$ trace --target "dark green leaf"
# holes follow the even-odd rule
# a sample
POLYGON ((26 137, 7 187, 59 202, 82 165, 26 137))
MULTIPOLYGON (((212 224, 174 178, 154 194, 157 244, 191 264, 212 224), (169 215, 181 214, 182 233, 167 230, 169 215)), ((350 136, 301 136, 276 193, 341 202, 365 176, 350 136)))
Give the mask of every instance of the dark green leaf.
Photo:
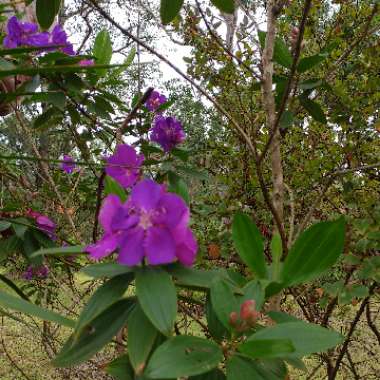
POLYGON ((117 302, 107 309, 97 317, 88 325, 84 328, 78 338, 74 340, 72 336, 67 343, 56 357, 52 363, 57 367, 70 367, 81 363, 89 359, 106 345, 118 332, 126 324, 127 318, 134 304, 130 299, 124 299, 117 302))
POLYGON ((213 284, 210 291, 212 307, 221 323, 228 329, 231 329, 231 326, 229 322, 231 313, 239 311, 239 305, 231 287, 232 286, 222 279, 217 279, 213 284))
POLYGON ((290 250, 288 255, 285 260, 282 273, 282 279, 285 286, 292 286, 313 280, 319 276, 332 266, 343 252, 345 233, 345 220, 341 218, 333 222, 322 222, 314 225, 301 234, 290 250))
POLYGON ((234 13, 235 7, 234 0, 211 0, 212 4, 217 7, 220 11, 231 14, 234 13))
POLYGON ((110 375, 116 380, 134 380, 135 378, 133 369, 130 363, 130 361, 127 355, 124 355, 116 359, 107 365, 106 369, 106 373, 110 375))
POLYGON ((22 245, 22 240, 15 235, 13 235, 9 237, 5 239, 5 238, 0 239, 0 262, 6 259, 9 255, 19 251, 21 249, 22 245))
POLYGON ((81 313, 77 322, 74 335, 80 333, 82 329, 85 325, 91 324, 92 320, 99 316, 103 312, 112 305, 121 299, 129 286, 134 277, 132 273, 122 274, 111 279, 98 288, 86 304, 81 313))
POLYGON ((50 28, 50 27, 54 22, 55 18, 59 11, 61 4, 61 0, 36 0, 36 14, 38 22, 42 29, 46 30, 50 28))
POLYGON ((232 229, 232 234, 235 246, 241 258, 256 275, 260 278, 267 278, 267 268, 265 263, 263 239, 257 227, 247 215, 241 213, 237 213, 234 218, 232 229))
POLYGON ((299 98, 302 105, 305 109, 310 115, 315 120, 321 123, 326 124, 327 122, 326 116, 325 116, 324 112, 321 107, 318 103, 304 96, 300 96, 299 98))
POLYGON ((221 323, 216 314, 212 306, 212 305, 209 293, 207 296, 205 307, 205 311, 207 323, 208 328, 211 335, 215 340, 220 342, 221 341, 225 339, 229 339, 230 335, 231 335, 229 330, 221 323))
POLYGON ((152 379, 160 379, 184 377, 197 375, 208 372, 217 366, 223 360, 223 355, 219 347, 214 343, 205 339, 189 336, 181 335, 170 339, 157 348, 153 354, 148 364, 145 374, 152 379))
MULTIPOLYGON (((275 41, 273 59, 275 62, 286 68, 290 69, 292 65, 293 59, 289 50, 283 39, 279 37, 277 37, 275 41)), ((261 48, 264 49, 265 45, 266 36, 266 32, 262 31, 259 30, 258 32, 261 48)))
POLYGON ((30 224, 29 220, 24 218, 15 218, 17 219, 13 219, 12 227, 15 232, 16 235, 21 239, 23 239, 26 232, 27 231, 30 224))
POLYGON ((176 318, 177 310, 177 294, 172 280, 169 274, 165 271, 163 269, 150 267, 145 267, 136 271, 136 291, 141 307, 154 326, 163 334, 169 336, 171 333, 176 318))
POLYGON ((227 380, 257 380, 267 380, 258 371, 256 367, 254 362, 244 358, 234 355, 228 359, 227 364, 227 380))
POLYGON ((160 11, 161 19, 163 23, 163 24, 167 24, 171 22, 179 13, 181 8, 182 8, 184 0, 161 0, 160 11))
POLYGON ((292 126, 294 122, 294 117, 293 113, 287 110, 282 114, 280 121, 280 126, 282 129, 286 129, 292 126))
POLYGON ((305 72, 311 69, 322 62, 327 58, 327 55, 323 54, 317 54, 312 56, 303 58, 300 60, 297 69, 299 73, 301 73, 305 72))
POLYGON ((136 373, 141 374, 142 370, 146 367, 146 363, 154 345, 156 339, 158 335, 158 331, 156 329, 145 315, 139 304, 137 304, 131 313, 128 319, 128 351, 131 363, 136 373))
POLYGON ((248 283, 243 287, 242 291, 244 295, 239 300, 240 304, 247 300, 255 300, 256 304, 256 310, 260 311, 264 303, 265 299, 265 294, 262 286, 260 282, 256 280, 253 280, 248 283))
POLYGON ((74 328, 75 322, 56 313, 42 308, 29 302, 17 297, 11 295, 0 290, 0 305, 4 307, 24 313, 28 315, 34 316, 43 320, 54 322, 67 327, 74 328))
POLYGON ((215 369, 207 373, 202 374, 197 376, 193 376, 188 379, 190 380, 226 380, 226 376, 225 375, 222 371, 218 369, 215 369))

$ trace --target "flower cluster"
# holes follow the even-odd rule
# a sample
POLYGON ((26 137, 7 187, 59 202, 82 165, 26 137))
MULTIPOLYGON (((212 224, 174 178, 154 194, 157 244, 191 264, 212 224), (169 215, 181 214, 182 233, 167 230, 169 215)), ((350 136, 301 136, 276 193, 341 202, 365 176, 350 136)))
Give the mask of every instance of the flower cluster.
POLYGON ((16 48, 21 46, 32 47, 44 47, 44 50, 53 50, 48 46, 55 46, 60 45, 59 50, 68 55, 76 55, 72 45, 68 40, 67 34, 60 25, 56 25, 53 29, 51 33, 47 32, 39 32, 37 24, 19 21, 17 17, 13 16, 8 20, 7 27, 7 35, 4 40, 3 44, 5 48, 16 48))
POLYGON ((36 226, 53 240, 57 240, 56 233, 56 224, 49 218, 45 215, 44 215, 32 210, 27 211, 27 216, 35 220, 36 226))
MULTIPOLYGON (((173 117, 165 117, 158 113, 154 120, 154 124, 150 131, 150 140, 159 144, 163 148, 166 153, 171 151, 175 147, 180 144, 185 140, 186 136, 182 124, 178 120, 173 117)), ((148 110, 152 112, 156 112, 161 105, 167 102, 167 98, 163 95, 156 91, 153 91, 145 104, 148 110)))
POLYGON ((150 137, 151 141, 157 142, 163 148, 165 152, 169 152, 176 146, 180 144, 185 140, 186 136, 183 130, 181 123, 173 117, 169 117, 157 116, 155 119, 153 128, 151 130, 150 137))
POLYGON ((150 95, 145 104, 146 107, 149 111, 154 112, 163 104, 167 102, 167 99, 165 95, 161 94, 157 91, 152 91, 150 95))
POLYGON ((38 267, 35 267, 31 265, 30 264, 24 273, 23 271, 22 278, 29 281, 35 278, 42 279, 46 279, 48 276, 50 271, 48 267, 46 265, 42 265, 38 267))
POLYGON ((76 168, 75 162, 73 158, 72 157, 68 155, 64 155, 63 160, 63 161, 60 166, 61 169, 65 172, 69 174, 73 173, 73 172, 76 168))
POLYGON ((190 216, 188 207, 182 199, 175 194, 167 192, 165 187, 149 179, 143 179, 132 188, 129 199, 123 204, 116 195, 111 194, 105 200, 100 212, 99 219, 105 233, 102 239, 95 244, 88 246, 87 250, 93 259, 99 259, 109 255, 119 248, 118 262, 132 267, 145 261, 151 265, 158 265, 171 263, 177 260, 183 264, 189 266, 193 264, 197 250, 197 243, 188 225, 190 216))
POLYGON ((229 320, 229 324, 233 327, 239 332, 243 332, 253 327, 256 323, 258 319, 262 317, 262 314, 256 310, 256 301, 252 299, 251 300, 247 300, 243 302, 240 308, 240 315, 236 312, 231 312, 229 320))

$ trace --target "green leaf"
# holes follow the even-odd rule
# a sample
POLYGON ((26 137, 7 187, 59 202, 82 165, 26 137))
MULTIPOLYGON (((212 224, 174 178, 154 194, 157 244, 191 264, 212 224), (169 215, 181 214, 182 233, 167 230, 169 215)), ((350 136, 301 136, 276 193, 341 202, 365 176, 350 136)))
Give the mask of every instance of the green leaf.
POLYGON ((161 0, 160 11, 161 21, 162 19, 163 24, 167 24, 171 22, 179 13, 183 5, 184 1, 185 0, 161 0))
POLYGON ((254 362, 244 358, 234 355, 228 359, 227 364, 227 380, 246 380, 250 379, 255 380, 268 380, 262 376, 258 370, 254 362))
POLYGON ((129 299, 124 299, 117 302, 104 311, 82 330, 82 332, 77 339, 70 338, 61 351, 56 357, 52 363, 57 367, 70 367, 81 363, 89 359, 106 345, 120 330, 126 323, 129 314, 134 304, 134 302, 129 299))
POLYGON ((212 306, 210 295, 208 294, 206 299, 205 308, 205 312, 207 323, 208 328, 211 335, 216 341, 220 342, 225 339, 229 339, 231 334, 229 330, 221 323, 216 314, 212 306))
POLYGON ((219 277, 221 278, 227 276, 220 270, 208 270, 208 271, 185 267, 179 264, 174 264, 166 268, 170 274, 172 274, 176 281, 177 285, 193 288, 200 290, 208 290, 212 285, 214 280, 219 277))
POLYGON ((156 349, 149 362, 145 374, 152 379, 160 379, 184 377, 197 375, 208 372, 217 366, 223 360, 223 354, 219 347, 213 342, 197 337, 181 335, 168 340, 156 349))
POLYGON ((326 60, 327 56, 326 54, 317 54, 312 56, 303 58, 300 60, 298 65, 297 70, 300 74, 307 71, 318 65, 325 60, 326 60))
POLYGON ((229 322, 231 313, 239 311, 239 306, 236 298, 231 287, 225 280, 221 279, 217 279, 213 284, 210 291, 212 307, 221 323, 223 324, 225 328, 231 330, 231 326, 229 322))
POLYGON ((81 313, 77 322, 75 330, 75 334, 79 333, 82 330, 84 326, 89 324, 98 316, 108 308, 122 298, 134 277, 132 273, 127 273, 113 278, 105 283, 100 287, 99 287, 86 304, 81 313))
POLYGON ((17 237, 16 235, 13 235, 5 239, 3 237, 0 241, 0 262, 6 259, 9 255, 19 251, 22 247, 22 240, 17 237))
MULTIPOLYGON (((109 32, 105 29, 103 29, 96 36, 93 49, 92 54, 96 59, 97 64, 106 65, 110 64, 112 56, 113 51, 112 50, 112 43, 109 32)), ((97 71, 100 76, 104 76, 107 72, 107 69, 98 69, 97 71)))
POLYGON ((294 121, 294 116, 292 112, 287 110, 282 114, 280 121, 280 126, 282 129, 286 129, 291 127, 293 125, 294 121))
POLYGON ((4 307, 24 313, 28 315, 34 316, 38 318, 72 328, 75 326, 75 322, 56 313, 42 308, 36 305, 17 297, 15 297, 5 292, 0 291, 0 305, 4 307))
POLYGON ((197 376, 193 376, 188 379, 190 380, 226 380, 226 376, 225 375, 222 371, 218 369, 215 369, 207 373, 202 374, 197 376))
POLYGON ((81 245, 76 246, 56 247, 54 247, 41 249, 32 253, 30 257, 31 258, 40 257, 38 256, 48 255, 63 256, 77 254, 85 254, 84 250, 86 246, 82 245, 81 245))
POLYGON ((274 326, 263 329, 250 336, 246 342, 267 341, 282 339, 290 340, 295 350, 294 352, 290 352, 282 355, 283 358, 289 358, 300 357, 314 353, 323 352, 334 347, 342 342, 343 337, 335 331, 326 329, 315 324, 308 323, 299 321, 300 322, 287 322, 278 324, 274 326))
POLYGON ((325 116, 324 112, 321 107, 318 103, 310 99, 305 96, 300 96, 299 98, 302 105, 305 109, 310 115, 315 120, 321 123, 326 124, 327 122, 326 116, 325 116))
POLYGON ((174 173, 169 171, 168 175, 169 183, 168 191, 174 193, 178 195, 189 205, 190 202, 190 198, 188 190, 187 185, 184 180, 174 173))
POLYGON ((269 311, 267 314, 269 317, 277 323, 295 322, 299 322, 300 320, 288 314, 281 312, 273 311, 269 311))
POLYGON ((240 304, 248 300, 255 300, 256 304, 256 310, 260 311, 265 301, 265 294, 262 286, 260 282, 256 280, 252 280, 245 285, 242 290, 243 294, 243 298, 239 299, 240 304))
MULTIPOLYGON (((290 69, 292 65, 293 61, 293 59, 289 50, 283 39, 279 37, 278 36, 275 40, 273 59, 274 61, 275 62, 286 68, 290 69)), ((268 34, 264 31, 261 31, 259 29, 258 33, 261 47, 263 50, 265 46, 266 34, 268 34)))
POLYGON ((235 8, 234 1, 235 0, 211 0, 211 3, 215 6, 221 11, 226 13, 230 13, 230 14, 234 13, 235 8))
POLYGON ((129 267, 115 263, 101 263, 89 265, 81 269, 81 272, 93 278, 113 277, 117 276, 121 274, 128 273, 133 271, 133 269, 129 267))
POLYGON ((23 239, 25 234, 28 229, 30 225, 30 221, 24 218, 15 218, 17 219, 13 219, 12 227, 16 234, 18 238, 23 239))
POLYGON ((343 253, 345 233, 345 222, 342 217, 336 221, 330 222, 322 222, 314 225, 304 231, 291 248, 288 255, 285 260, 282 273, 282 279, 285 286, 292 286, 313 280, 319 276, 336 263, 338 257, 343 253))
POLYGON ((169 336, 173 328, 177 313, 177 296, 175 287, 169 274, 161 268, 145 267, 136 271, 136 291, 141 307, 154 326, 164 335, 169 336))
POLYGON ((105 370, 107 374, 111 375, 115 380, 134 380, 135 378, 133 369, 130 363, 129 357, 127 355, 123 355, 115 360, 108 364, 105 370))
POLYGON ((267 278, 267 269, 264 256, 264 246, 261 234, 256 226, 248 216, 238 212, 233 219, 232 234, 235 246, 241 258, 250 269, 260 278, 267 278))
POLYGON ((154 345, 156 339, 158 335, 158 331, 156 329, 145 315, 139 304, 137 304, 131 313, 128 319, 128 351, 131 363, 136 373, 141 374, 142 370, 146 367, 146 363, 154 345))
POLYGON ((268 359, 277 358, 281 358, 285 355, 294 352, 295 350, 292 343, 289 339, 275 339, 271 340, 259 340, 249 341, 242 344, 237 349, 242 353, 252 358, 268 359))
POLYGON ((108 176, 106 176, 104 182, 104 195, 114 194, 118 196, 123 203, 127 198, 126 192, 125 192, 124 188, 119 185, 114 179, 108 176))
POLYGON ((50 27, 54 22, 55 18, 59 12, 61 4, 61 0, 36 0, 36 14, 38 22, 42 29, 46 30, 50 28, 50 27))
POLYGON ((0 232, 4 231, 11 227, 12 224, 10 222, 6 221, 4 221, 0 220, 0 232))

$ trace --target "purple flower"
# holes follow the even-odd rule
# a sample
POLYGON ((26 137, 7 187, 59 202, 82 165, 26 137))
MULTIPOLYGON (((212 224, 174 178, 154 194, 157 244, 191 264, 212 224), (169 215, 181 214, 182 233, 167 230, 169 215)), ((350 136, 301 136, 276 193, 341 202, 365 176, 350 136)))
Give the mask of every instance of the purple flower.
POLYGON ((112 156, 107 159, 106 174, 110 176, 116 180, 121 185, 126 188, 130 187, 134 185, 138 179, 140 175, 140 167, 144 160, 144 154, 137 154, 135 149, 131 146, 125 144, 123 145, 119 145, 116 147, 116 151, 113 156, 112 156))
POLYGON ((46 32, 38 33, 38 27, 35 23, 22 22, 18 20, 16 16, 12 16, 8 21, 7 26, 7 35, 3 42, 4 47, 9 48, 16 48, 20 46, 28 46, 37 47, 44 46, 48 45, 49 41, 49 34, 46 32))
POLYGON ((161 105, 167 102, 167 98, 163 95, 161 94, 157 91, 152 91, 151 95, 150 96, 146 102, 145 105, 149 111, 153 112, 157 110, 161 105))
POLYGON ((150 136, 150 140, 158 143, 163 148, 165 152, 168 152, 176 146, 180 144, 185 140, 186 136, 182 126, 180 122, 173 117, 169 117, 157 116, 154 122, 154 126, 151 130, 150 136))
POLYGON ((34 219, 38 228, 47 235, 53 240, 56 240, 57 238, 55 231, 56 229, 56 224, 49 218, 45 215, 39 213, 32 210, 27 211, 27 216, 34 219))
POLYGON ((166 192, 166 187, 146 178, 132 188, 130 198, 123 204, 117 196, 112 194, 105 199, 100 212, 99 218, 104 230, 104 235, 100 241, 85 248, 92 258, 99 259, 109 255, 119 248, 118 262, 130 266, 141 264, 145 257, 149 265, 158 265, 171 263, 177 260, 187 266, 191 266, 195 260, 197 249, 197 243, 188 225, 190 216, 188 208, 183 200, 178 195, 166 192))
POLYGON ((51 34, 51 45, 60 45, 63 47, 59 49, 64 53, 68 55, 76 55, 75 50, 74 52, 73 45, 68 40, 67 34, 66 33, 60 25, 56 25, 53 30, 51 34))
POLYGON ((23 271, 22 277, 26 280, 31 280, 34 278, 42 279, 46 279, 48 276, 50 271, 48 267, 46 265, 42 265, 38 267, 34 267, 30 264, 24 273, 23 271))
POLYGON ((93 66, 95 63, 93 59, 86 59, 79 61, 79 66, 85 67, 88 66, 93 66))
POLYGON ((76 167, 74 159, 70 156, 68 155, 64 155, 63 161, 60 166, 61 169, 65 172, 69 174, 70 174, 74 171, 76 167))

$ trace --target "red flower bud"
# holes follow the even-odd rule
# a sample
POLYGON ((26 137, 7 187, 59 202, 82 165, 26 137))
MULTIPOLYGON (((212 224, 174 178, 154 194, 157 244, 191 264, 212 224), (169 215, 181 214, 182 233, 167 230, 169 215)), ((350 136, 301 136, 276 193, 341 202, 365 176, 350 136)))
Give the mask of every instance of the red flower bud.
POLYGON ((232 326, 236 326, 238 322, 239 317, 237 312, 232 312, 230 313, 229 324, 232 326))
POLYGON ((251 326, 255 324, 258 317, 259 318, 260 317, 260 313, 256 310, 256 301, 254 300, 246 300, 241 306, 240 313, 240 317, 242 320, 247 322, 251 326))

